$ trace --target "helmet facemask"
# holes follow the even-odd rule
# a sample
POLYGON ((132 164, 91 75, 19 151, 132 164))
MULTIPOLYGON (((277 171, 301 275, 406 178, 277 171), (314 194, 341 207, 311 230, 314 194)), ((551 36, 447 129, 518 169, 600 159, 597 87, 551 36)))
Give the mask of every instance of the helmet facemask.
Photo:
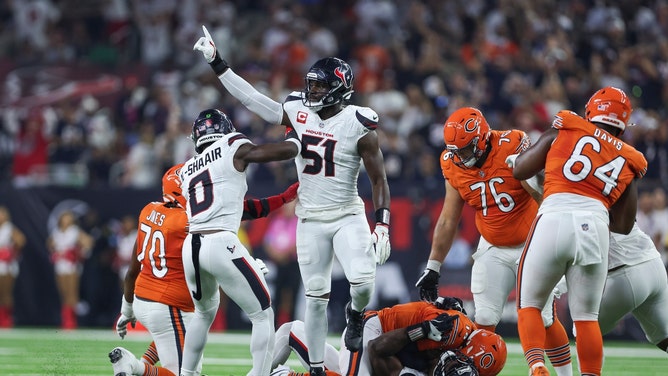
POLYGON ((485 149, 477 147, 481 138, 478 135, 471 140, 471 142, 462 148, 458 148, 453 145, 446 145, 446 148, 454 154, 455 158, 454 163, 458 166, 464 168, 470 168, 474 166, 484 153, 485 149))

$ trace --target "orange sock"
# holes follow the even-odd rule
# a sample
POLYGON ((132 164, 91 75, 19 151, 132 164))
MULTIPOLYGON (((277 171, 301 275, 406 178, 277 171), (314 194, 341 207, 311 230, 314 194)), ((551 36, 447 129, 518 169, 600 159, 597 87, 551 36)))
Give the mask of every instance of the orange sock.
POLYGON ((145 364, 145 369, 143 375, 144 376, 175 376, 175 374, 166 368, 147 364, 145 364))
POLYGON ((155 344, 155 342, 151 342, 149 346, 143 355, 141 360, 145 363, 151 365, 155 365, 159 360, 159 358, 155 344))
POLYGON ((552 325, 546 329, 545 353, 554 367, 566 366, 571 364, 570 343, 567 333, 561 322, 554 315, 554 321, 552 325))
POLYGON ((545 345, 546 331, 544 328, 540 310, 534 307, 518 308, 518 331, 525 358, 530 367, 539 362, 545 363, 543 346, 545 345))
POLYGON ((476 323, 477 328, 480 329, 489 330, 487 331, 495 332, 496 326, 497 325, 483 325, 476 323))
POLYGON ((576 339, 576 344, 579 366, 580 364, 580 371, 582 375, 592 376, 601 374, 603 358, 603 342, 600 327, 597 321, 574 321, 577 334, 576 339))

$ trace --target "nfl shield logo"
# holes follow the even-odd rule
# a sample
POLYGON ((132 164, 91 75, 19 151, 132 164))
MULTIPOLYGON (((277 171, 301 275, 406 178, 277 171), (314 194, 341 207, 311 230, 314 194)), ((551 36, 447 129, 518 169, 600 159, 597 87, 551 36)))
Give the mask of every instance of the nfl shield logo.
POLYGON ((588 231, 589 229, 589 227, 587 223, 582 224, 581 226, 583 230, 584 231, 588 231))

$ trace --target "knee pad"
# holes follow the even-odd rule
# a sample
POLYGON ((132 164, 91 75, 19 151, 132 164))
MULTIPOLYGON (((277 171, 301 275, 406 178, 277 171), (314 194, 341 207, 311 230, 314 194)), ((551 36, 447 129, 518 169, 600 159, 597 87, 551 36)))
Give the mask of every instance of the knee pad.
POLYGON ((363 306, 366 306, 370 300, 373 293, 375 284, 373 280, 364 283, 358 284, 351 284, 350 288, 351 298, 353 302, 364 302, 363 306))
POLYGON ((329 280, 320 275, 314 275, 307 280, 305 284, 305 293, 307 297, 320 297, 329 294, 331 289, 331 285, 329 280))
POLYGON ((268 308, 260 311, 256 313, 250 314, 248 316, 250 320, 254 325, 261 322, 271 322, 273 326, 274 319, 274 315, 273 308, 270 307, 268 308))
POLYGON ((501 312, 497 312, 488 308, 482 307, 475 310, 475 323, 486 326, 495 326, 499 323, 501 316, 501 312))
POLYGON ((198 316, 204 319, 208 322, 213 322, 214 319, 217 312, 218 307, 218 303, 216 305, 205 310, 195 310, 195 316, 198 316))

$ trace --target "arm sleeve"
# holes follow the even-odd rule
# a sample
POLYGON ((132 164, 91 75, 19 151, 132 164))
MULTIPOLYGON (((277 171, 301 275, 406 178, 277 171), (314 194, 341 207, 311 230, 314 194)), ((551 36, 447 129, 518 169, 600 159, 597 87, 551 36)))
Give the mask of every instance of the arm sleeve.
POLYGON ((252 85, 232 71, 232 69, 228 69, 219 76, 219 80, 231 95, 233 96, 252 112, 256 114, 268 122, 274 124, 281 124, 283 117, 283 107, 281 103, 275 101, 256 90, 252 85))
POLYGON ((248 199, 244 200, 244 207, 242 216, 242 220, 248 220, 261 218, 266 216, 273 211, 283 206, 284 202, 282 195, 276 195, 270 197, 258 199, 248 199))

